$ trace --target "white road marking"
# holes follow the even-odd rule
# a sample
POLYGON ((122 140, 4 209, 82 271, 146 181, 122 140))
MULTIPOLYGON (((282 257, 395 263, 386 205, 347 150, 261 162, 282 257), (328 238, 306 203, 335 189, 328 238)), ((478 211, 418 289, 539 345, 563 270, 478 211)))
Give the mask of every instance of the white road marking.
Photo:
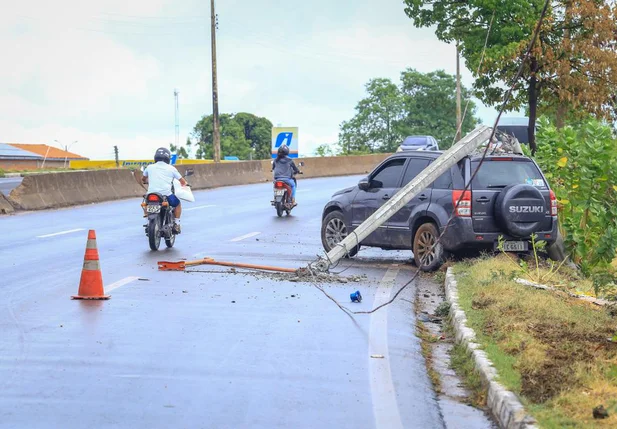
POLYGON ((75 229, 49 234, 38 236, 36 237, 39 238, 46 238, 56 236, 77 232, 86 230, 83 228, 77 228, 79 229, 75 229))
MULTIPOLYGON (((403 429, 390 367, 388 340, 388 306, 370 315, 369 342, 369 356, 380 356, 379 359, 369 357, 369 371, 371 392, 374 416, 377 429, 403 429)), ((386 273, 380 283, 374 300, 373 307, 383 304, 389 300, 395 280, 399 270, 390 268, 386 273)))
POLYGON ((308 192, 312 191, 312 189, 300 189, 295 192, 300 193, 308 192))
POLYGON ((234 242, 236 242, 244 240, 249 238, 254 237, 262 233, 260 232, 252 232, 235 238, 229 241, 234 242))
POLYGON ((105 292, 107 293, 111 291, 119 288, 123 286, 139 279, 140 277, 135 276, 131 276, 120 280, 107 286, 105 286, 105 292))
POLYGON ((215 205, 204 205, 200 206, 188 208, 183 209, 183 211, 190 211, 202 209, 207 208, 215 207, 215 205))

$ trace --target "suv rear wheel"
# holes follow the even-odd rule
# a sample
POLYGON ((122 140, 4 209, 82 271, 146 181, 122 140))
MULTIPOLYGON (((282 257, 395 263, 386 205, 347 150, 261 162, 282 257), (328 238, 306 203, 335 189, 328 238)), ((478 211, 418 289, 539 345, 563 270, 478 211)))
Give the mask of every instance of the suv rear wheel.
POLYGON ((439 235, 437 227, 432 223, 425 223, 418 228, 415 234, 413 242, 413 253, 416 266, 421 270, 427 272, 433 271, 439 268, 443 262, 444 254, 443 246, 440 243, 436 245, 439 235))
MULTIPOLYGON (((339 211, 334 211, 326 215, 322 223, 321 234, 322 244, 326 252, 328 252, 333 249, 336 245, 345 239, 349 233, 344 221, 344 215, 339 211)), ((360 246, 357 246, 349 250, 347 257, 354 257, 358 252, 360 246)))

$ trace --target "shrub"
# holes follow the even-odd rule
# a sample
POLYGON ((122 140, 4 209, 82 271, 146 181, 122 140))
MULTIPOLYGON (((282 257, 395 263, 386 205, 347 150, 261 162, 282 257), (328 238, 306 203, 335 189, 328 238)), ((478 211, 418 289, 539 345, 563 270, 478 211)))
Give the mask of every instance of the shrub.
POLYGON ((595 120, 590 120, 575 127, 567 126, 559 130, 544 118, 539 123, 537 160, 556 194, 559 204, 560 223, 566 245, 575 263, 580 266, 584 274, 589 275, 596 268, 605 269, 615 257, 617 246, 617 186, 614 181, 617 176, 617 142, 610 126, 595 120))

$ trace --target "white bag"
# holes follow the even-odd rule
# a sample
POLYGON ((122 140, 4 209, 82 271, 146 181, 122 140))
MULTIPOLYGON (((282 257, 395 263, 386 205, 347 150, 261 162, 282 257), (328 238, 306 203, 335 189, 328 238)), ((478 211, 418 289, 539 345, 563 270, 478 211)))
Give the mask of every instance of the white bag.
POLYGON ((195 200, 194 196, 190 187, 186 186, 182 186, 178 180, 174 179, 173 185, 174 185, 175 196, 181 200, 189 202, 194 202, 195 200))

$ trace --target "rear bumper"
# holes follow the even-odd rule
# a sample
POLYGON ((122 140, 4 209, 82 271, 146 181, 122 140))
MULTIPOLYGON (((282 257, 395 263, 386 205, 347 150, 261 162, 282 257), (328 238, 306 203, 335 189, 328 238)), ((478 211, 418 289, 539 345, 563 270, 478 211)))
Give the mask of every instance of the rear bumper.
MULTIPOLYGON (((472 248, 483 249, 494 249, 499 240, 500 236, 505 240, 530 241, 532 237, 513 237, 503 233, 479 233, 473 232, 472 218, 465 218, 455 217, 442 238, 442 243, 446 251, 455 251, 472 248)), ((537 241, 543 241, 550 245, 556 241, 558 231, 557 222, 553 222, 553 227, 551 231, 542 231, 536 232, 537 237, 537 241)), ((443 232, 444 228, 439 231, 443 232)))

